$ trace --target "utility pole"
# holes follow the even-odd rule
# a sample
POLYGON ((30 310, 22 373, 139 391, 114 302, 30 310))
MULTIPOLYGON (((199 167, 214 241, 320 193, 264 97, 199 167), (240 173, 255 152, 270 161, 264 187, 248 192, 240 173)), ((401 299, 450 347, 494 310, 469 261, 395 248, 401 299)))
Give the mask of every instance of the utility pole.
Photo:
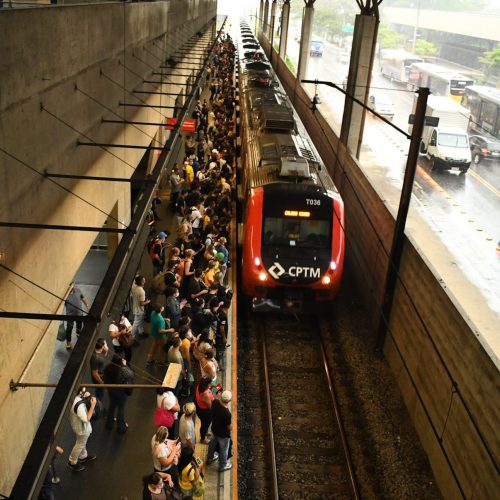
POLYGON ((388 263, 383 300, 376 344, 376 350, 381 352, 383 349, 387 332, 389 327, 390 317, 398 276, 400 264, 404 246, 404 241, 405 237, 404 232, 411 198, 418 158, 421 139, 425 120, 425 116, 427 105, 427 101, 430 91, 428 88, 421 88, 417 91, 418 97, 410 144, 399 206, 388 263))

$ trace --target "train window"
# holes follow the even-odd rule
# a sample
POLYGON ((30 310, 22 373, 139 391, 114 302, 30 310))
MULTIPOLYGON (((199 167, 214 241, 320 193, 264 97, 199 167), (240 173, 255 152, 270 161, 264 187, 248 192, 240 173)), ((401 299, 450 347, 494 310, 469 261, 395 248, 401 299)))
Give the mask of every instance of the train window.
POLYGON ((329 248, 331 241, 330 224, 326 220, 283 218, 268 217, 264 219, 263 235, 263 244, 270 246, 313 248, 329 248))

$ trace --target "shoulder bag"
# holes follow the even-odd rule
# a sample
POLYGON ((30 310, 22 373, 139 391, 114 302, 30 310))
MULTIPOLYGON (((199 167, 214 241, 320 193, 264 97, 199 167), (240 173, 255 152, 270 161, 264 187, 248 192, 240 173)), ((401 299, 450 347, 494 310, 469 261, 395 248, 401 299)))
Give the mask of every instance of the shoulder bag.
POLYGON ((165 396, 161 401, 161 406, 156 408, 155 409, 153 420, 154 425, 158 427, 163 426, 171 428, 175 421, 174 413, 164 408, 164 402, 166 398, 165 396))

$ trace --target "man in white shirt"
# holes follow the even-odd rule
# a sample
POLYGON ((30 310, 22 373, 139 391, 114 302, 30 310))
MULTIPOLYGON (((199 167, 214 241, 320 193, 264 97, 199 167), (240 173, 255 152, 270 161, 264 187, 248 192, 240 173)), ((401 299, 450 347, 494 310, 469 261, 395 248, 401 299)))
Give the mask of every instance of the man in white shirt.
POLYGON ((148 336, 144 334, 144 325, 145 305, 149 304, 151 301, 146 299, 144 287, 146 279, 142 276, 137 276, 134 281, 131 292, 132 296, 132 310, 134 317, 131 334, 135 338, 137 333, 138 334, 143 337, 148 336))
POLYGON ((72 429, 76 436, 76 442, 70 454, 69 458, 68 465, 73 471, 78 472, 82 471, 86 468, 82 464, 96 459, 96 455, 88 455, 86 445, 89 437, 92 432, 92 426, 90 422, 93 415, 96 403, 96 398, 91 396, 89 392, 81 392, 77 395, 72 404, 70 411, 70 421, 72 429), (90 398, 90 407, 87 409, 85 398, 90 398))
POLYGON ((190 446, 194 451, 196 443, 196 437, 194 420, 193 420, 196 411, 196 407, 194 403, 188 401, 183 407, 184 414, 181 417, 179 423, 179 437, 183 446, 190 446))

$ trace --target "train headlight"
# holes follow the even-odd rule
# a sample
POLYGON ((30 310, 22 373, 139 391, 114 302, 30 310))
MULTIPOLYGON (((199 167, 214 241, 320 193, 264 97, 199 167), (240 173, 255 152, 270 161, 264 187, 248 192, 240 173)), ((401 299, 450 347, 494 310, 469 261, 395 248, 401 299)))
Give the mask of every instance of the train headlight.
POLYGON ((329 274, 333 274, 337 267, 336 263, 333 261, 331 261, 330 264, 328 272, 329 274))
POLYGON ((261 272, 259 275, 259 280, 263 282, 267 280, 267 276, 265 272, 261 272))
POLYGON ((259 257, 255 257, 254 260, 254 262, 255 266, 259 268, 261 265, 261 261, 259 257))
POLYGON ((329 285, 331 281, 331 278, 329 276, 325 275, 326 276, 323 276, 322 280, 322 284, 325 285, 329 285))

